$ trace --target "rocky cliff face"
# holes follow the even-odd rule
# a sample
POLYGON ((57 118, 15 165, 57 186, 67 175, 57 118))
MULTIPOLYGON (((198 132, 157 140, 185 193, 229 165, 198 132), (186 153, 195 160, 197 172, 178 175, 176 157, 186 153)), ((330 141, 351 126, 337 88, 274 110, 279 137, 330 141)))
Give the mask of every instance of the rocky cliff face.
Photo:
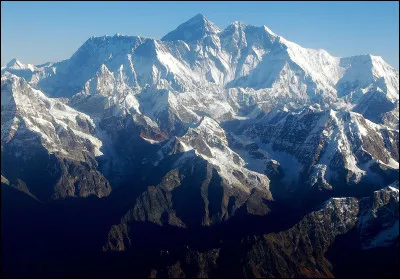
MULTIPOLYGON (((339 238, 349 234, 355 234, 355 238, 345 240, 349 241, 349 249, 355 248, 359 253, 365 253, 366 250, 387 247, 398 244, 398 238, 389 232, 396 230, 399 221, 393 219, 384 225, 380 223, 388 230, 380 231, 380 236, 370 236, 368 232, 374 231, 374 222, 378 217, 375 212, 381 212, 387 216, 398 214, 398 188, 389 186, 375 192, 372 196, 359 199, 349 197, 343 198, 332 198, 327 201, 318 209, 309 213, 290 229, 279 232, 246 237, 236 242, 234 247, 227 247, 223 244, 221 248, 202 251, 194 251, 189 248, 175 263, 166 267, 166 271, 170 277, 175 276, 214 276, 219 275, 244 277, 248 278, 263 277, 334 277, 337 268, 326 256, 328 250, 332 258, 332 246, 339 238), (219 269, 226 262, 236 263, 239 266, 232 266, 224 275, 224 271, 219 269), (234 255, 225 251, 235 251, 234 255), (371 238, 375 239, 371 247, 371 238), (350 243, 356 239, 357 243, 350 243)), ((343 257, 343 245, 340 251, 335 251, 337 257, 343 257)), ((357 274, 350 271, 342 271, 341 275, 357 274)), ((357 265, 357 259, 347 259, 357 265)), ((152 270, 152 274, 160 274, 156 270, 152 270)))
POLYGON ((63 198, 71 196, 86 197, 90 195, 95 195, 99 197, 107 196, 111 190, 110 184, 97 169, 96 156, 102 155, 100 150, 102 143, 95 135, 95 125, 90 117, 72 109, 60 101, 48 98, 41 92, 30 87, 24 79, 7 74, 2 78, 1 93, 2 101, 1 105, 2 131, 2 139, 1 143, 3 164, 2 174, 16 184, 18 178, 25 182, 29 192, 41 200, 63 198))

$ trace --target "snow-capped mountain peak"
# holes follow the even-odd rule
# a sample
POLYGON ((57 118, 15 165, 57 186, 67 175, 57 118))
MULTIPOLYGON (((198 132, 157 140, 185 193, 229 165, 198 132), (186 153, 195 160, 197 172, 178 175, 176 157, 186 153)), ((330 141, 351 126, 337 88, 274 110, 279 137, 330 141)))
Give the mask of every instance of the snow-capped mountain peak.
POLYGON ((6 66, 9 67, 14 67, 12 66, 17 65, 21 63, 15 58, 14 58, 12 59, 8 62, 6 66))
POLYGON ((15 58, 14 58, 7 63, 6 68, 14 70, 26 70, 35 71, 35 66, 34 66, 31 64, 24 64, 15 58))
POLYGON ((162 38, 163 41, 171 41, 182 40, 189 43, 193 43, 202 39, 208 36, 216 35, 221 31, 215 24, 211 22, 207 19, 201 14, 197 14, 197 15, 190 19, 186 22, 180 25, 173 31, 169 33, 162 38))

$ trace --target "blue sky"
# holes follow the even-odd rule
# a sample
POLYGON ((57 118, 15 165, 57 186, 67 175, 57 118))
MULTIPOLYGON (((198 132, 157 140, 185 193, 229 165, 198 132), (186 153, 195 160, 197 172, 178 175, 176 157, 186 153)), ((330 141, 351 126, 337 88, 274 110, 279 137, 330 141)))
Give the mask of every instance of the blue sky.
POLYGON ((117 33, 128 35, 140 35, 146 37, 159 38, 198 13, 201 13, 221 28, 237 20, 246 24, 260 26, 265 24, 274 32, 304 47, 325 49, 334 56, 348 56, 368 53, 382 56, 389 64, 399 69, 399 2, 391 2, 9 2, 1 1, 1 64, 3 65, 14 57, 25 63, 39 64, 49 61, 59 61, 68 58, 91 36, 113 35, 117 33))

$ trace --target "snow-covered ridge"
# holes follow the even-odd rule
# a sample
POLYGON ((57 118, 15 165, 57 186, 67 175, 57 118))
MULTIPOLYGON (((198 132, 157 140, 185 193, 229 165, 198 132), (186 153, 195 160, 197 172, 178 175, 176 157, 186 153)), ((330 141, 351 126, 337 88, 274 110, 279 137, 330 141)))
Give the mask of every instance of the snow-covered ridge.
POLYGON ((250 122, 241 127, 242 135, 233 134, 233 143, 240 143, 238 151, 256 155, 258 159, 246 160, 255 166, 261 163, 265 160, 276 159, 282 164, 288 179, 290 172, 290 164, 298 161, 297 172, 309 178, 306 182, 311 186, 323 187, 327 189, 332 189, 333 185, 341 184, 343 172, 348 172, 347 183, 354 184, 369 182, 379 186, 384 183, 375 172, 377 165, 381 168, 396 171, 399 167, 399 160, 397 151, 398 145, 398 131, 372 122, 364 118, 361 114, 343 111, 310 109, 305 109, 297 113, 282 112, 266 116, 258 120, 250 122), (251 145, 255 147, 246 151, 251 145), (286 154, 283 158, 280 153, 286 154))
POLYGON ((201 157, 206 160, 217 168, 218 172, 226 181, 230 187, 238 187, 246 192, 250 192, 251 188, 256 187, 261 189, 264 191, 269 191, 269 180, 265 175, 255 172, 249 170, 244 167, 245 163, 243 159, 229 148, 225 132, 215 121, 208 117, 203 117, 198 126, 194 128, 190 128, 184 136, 177 138, 178 144, 182 146, 183 151, 188 152, 186 151, 194 150, 196 155, 201 157))
MULTIPOLYGON (((398 72, 377 56, 366 55, 344 58, 334 57, 324 50, 317 50, 304 48, 276 34, 265 26, 257 27, 236 22, 221 30, 202 15, 198 14, 159 40, 149 39, 137 36, 125 36, 117 35, 90 38, 68 59, 61 62, 39 67, 25 66, 15 61, 1 71, 11 72, 31 79, 30 84, 52 96, 69 97, 83 90, 88 90, 88 82, 94 80, 104 67, 115 77, 104 80, 102 88, 110 88, 109 94, 121 95, 120 92, 135 88, 135 92, 139 92, 145 88, 164 89, 174 92, 185 93, 196 91, 213 92, 217 95, 227 95, 226 91, 241 90, 250 101, 245 103, 239 101, 235 95, 231 95, 222 102, 228 117, 233 117, 237 110, 256 104, 261 110, 269 110, 271 106, 276 106, 292 103, 298 107, 317 102, 324 106, 336 108, 356 109, 373 121, 381 123, 387 123, 394 127, 398 125, 398 72), (381 100, 387 104, 375 115, 368 114, 364 97, 377 90, 382 93, 381 100), (31 77, 21 71, 28 68, 35 72, 31 77), (362 106, 356 106, 362 100, 362 106)), ((187 110, 195 111, 200 105, 196 102, 191 104, 184 103, 187 110)))
POLYGON ((102 155, 100 149, 103 143, 94 135, 95 125, 92 119, 88 116, 69 107, 57 99, 49 98, 42 92, 33 88, 23 79, 9 73, 2 75, 1 84, 1 90, 2 144, 13 144, 14 137, 17 133, 21 133, 26 129, 37 135, 45 148, 50 152, 80 160, 85 160, 82 152, 92 153, 96 156, 102 155), (77 144, 81 147, 77 149, 73 146, 77 144))

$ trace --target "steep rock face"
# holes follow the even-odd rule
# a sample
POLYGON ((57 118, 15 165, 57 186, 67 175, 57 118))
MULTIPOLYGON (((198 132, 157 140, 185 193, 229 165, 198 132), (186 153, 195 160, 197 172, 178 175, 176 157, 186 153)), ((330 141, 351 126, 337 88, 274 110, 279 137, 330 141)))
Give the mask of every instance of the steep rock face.
POLYGON ((36 133, 40 138, 46 148, 52 152, 63 154, 72 158, 84 160, 84 153, 91 153, 98 156, 102 154, 100 150, 102 143, 94 135, 95 126, 91 118, 84 114, 72 109, 58 100, 49 98, 41 92, 32 88, 21 78, 8 74, 2 77, 2 144, 7 143, 12 140, 21 125, 25 125, 24 128, 36 133))
POLYGON ((312 277, 318 276, 325 277, 332 277, 329 264, 323 256, 326 252, 337 236, 348 232, 351 228, 355 226, 359 209, 357 200, 353 198, 342 198, 340 199, 332 199, 319 211, 313 212, 308 215, 291 229, 277 234, 268 234, 256 239, 250 249, 246 257, 245 271, 246 277, 303 277, 301 276, 312 277))
POLYGON ((372 198, 365 198, 360 201, 360 215, 357 226, 357 230, 360 232, 362 247, 364 249, 370 249, 378 247, 385 247, 395 245, 398 240, 399 216, 399 209, 398 205, 399 199, 398 181, 397 181, 391 185, 375 192, 372 198))
POLYGON ((149 185, 143 193, 139 195, 129 211, 121 219, 121 223, 112 227, 110 231, 108 241, 104 249, 109 250, 129 250, 128 240, 135 237, 135 227, 140 226, 140 223, 151 223, 163 226, 172 226, 192 229, 201 226, 209 226, 225 222, 237 213, 258 216, 266 216, 269 212, 268 201, 272 200, 272 196, 269 190, 269 179, 265 176, 245 169, 243 159, 229 148, 224 130, 212 119, 205 117, 195 127, 189 128, 184 135, 166 142, 157 153, 159 157, 152 163, 156 166, 147 174, 143 172, 141 177, 143 185, 149 185))
POLYGON ((1 111, 2 125, 2 137, 1 142, 3 167, 2 172, 15 183, 17 179, 22 179, 27 185, 30 190, 37 198, 46 200, 50 198, 64 198, 68 196, 78 196, 85 197, 91 195, 95 195, 99 197, 107 196, 111 190, 109 183, 97 169, 97 163, 95 157, 102 155, 100 149, 103 143, 95 137, 95 125, 89 117, 70 108, 61 102, 47 97, 41 92, 32 88, 23 79, 7 73, 2 79, 2 107, 1 111))
POLYGON ((268 234, 261 237, 256 237, 248 253, 245 268, 245 274, 249 277, 264 277, 268 276, 289 277, 332 277, 332 266, 324 256, 328 249, 339 235, 343 235, 354 229, 358 237, 360 250, 395 245, 398 234, 397 228, 398 224, 398 189, 389 186, 381 190, 374 192, 373 196, 359 200, 352 198, 332 198, 325 203, 322 208, 307 215, 291 229, 279 233, 268 234), (373 235, 375 225, 388 229, 379 231, 383 234, 373 235))
POLYGON ((325 111, 311 107, 298 113, 280 112, 270 114, 256 121, 245 121, 232 130, 231 140, 233 148, 246 157, 249 167, 260 172, 265 170, 272 177, 286 184, 295 186, 303 184, 328 189, 334 188, 338 191, 346 191, 346 185, 354 185, 366 183, 384 186, 393 181, 398 173, 398 155, 397 151, 398 143, 398 131, 374 123, 365 119, 361 114, 350 112, 339 112, 332 110, 325 111), (277 161, 281 175, 275 176, 267 166, 271 160, 277 161), (291 169, 294 163, 298 167, 297 172, 291 169))
POLYGON ((107 244, 104 249, 109 250, 127 250, 132 247, 127 244, 127 239, 134 238, 136 227, 143 223, 152 223, 161 226, 172 226, 192 229, 201 226, 211 226, 228 220, 238 212, 252 215, 263 216, 269 214, 268 201, 272 199, 269 191, 245 184, 250 189, 227 184, 226 178, 220 174, 216 166, 199 156, 198 157, 194 150, 176 154, 161 161, 146 182, 151 185, 137 198, 132 207, 121 219, 121 223, 112 227, 107 244), (156 180, 160 182, 155 185, 156 180))
POLYGON ((207 117, 204 117, 196 128, 189 128, 185 135, 179 138, 178 138, 181 145, 187 150, 193 148, 203 158, 215 166, 222 177, 227 180, 227 184, 245 189, 249 187, 257 187, 263 190, 268 190, 269 181, 268 178, 261 174, 247 170, 245 167, 245 161, 237 154, 232 151, 228 146, 228 142, 224 130, 213 120, 207 117))
MULTIPOLYGON (((335 251, 337 257, 342 257, 351 262, 346 266, 357 265, 358 258, 349 258, 343 254, 343 244, 348 247, 347 253, 361 256, 366 252, 379 255, 381 247, 395 247, 398 235, 398 230, 394 230, 392 225, 398 223, 398 189, 392 185, 375 192, 371 196, 360 199, 351 197, 331 198, 306 215, 289 229, 261 235, 251 235, 240 240, 218 245, 218 247, 199 250, 190 246, 185 246, 178 255, 173 252, 166 258, 170 259, 163 265, 150 267, 149 274, 168 277, 178 276, 183 277, 197 276, 202 273, 205 277, 212 277, 216 276, 229 277, 236 276, 248 278, 261 277, 335 277, 339 274, 343 276, 353 274, 358 274, 347 268, 339 271, 338 266, 331 262, 332 252, 332 247, 340 243, 341 249, 335 251), (389 229, 384 233, 385 238, 375 235, 364 234, 368 232, 375 232, 374 227, 382 226, 389 229), (371 239, 381 239, 375 242, 376 246, 369 246, 371 239), (330 252, 329 259, 326 252, 330 252)), ((387 265, 393 273, 395 267, 387 265)))

